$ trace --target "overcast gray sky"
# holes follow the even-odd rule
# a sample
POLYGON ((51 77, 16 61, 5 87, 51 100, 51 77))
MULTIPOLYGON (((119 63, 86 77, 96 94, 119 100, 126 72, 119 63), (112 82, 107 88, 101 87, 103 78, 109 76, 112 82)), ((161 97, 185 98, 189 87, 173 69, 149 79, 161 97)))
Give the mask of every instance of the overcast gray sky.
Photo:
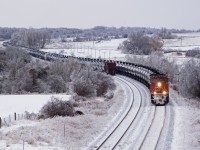
POLYGON ((64 27, 87 28, 93 27, 99 25, 121 27, 119 26, 144 27, 151 27, 162 28, 160 27, 174 28, 183 29, 181 28, 190 29, 200 29, 200 0, 0 0, 0 27, 34 27, 38 28, 43 27, 64 27))

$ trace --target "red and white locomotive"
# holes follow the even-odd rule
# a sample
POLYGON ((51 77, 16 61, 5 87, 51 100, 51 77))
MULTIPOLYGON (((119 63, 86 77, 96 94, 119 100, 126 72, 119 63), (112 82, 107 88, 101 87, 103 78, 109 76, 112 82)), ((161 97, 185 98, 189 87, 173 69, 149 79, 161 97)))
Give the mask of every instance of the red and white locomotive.
POLYGON ((169 101, 169 90, 168 77, 166 75, 162 74, 151 74, 150 77, 150 90, 151 98, 151 102, 156 105, 166 105, 169 101))

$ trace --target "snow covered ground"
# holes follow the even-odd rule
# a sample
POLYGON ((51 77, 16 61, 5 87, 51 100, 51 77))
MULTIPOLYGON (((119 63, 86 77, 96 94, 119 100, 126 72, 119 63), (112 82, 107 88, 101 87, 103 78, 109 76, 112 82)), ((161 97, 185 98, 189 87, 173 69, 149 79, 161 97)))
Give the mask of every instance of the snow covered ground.
POLYGON ((174 132, 173 134, 172 141, 172 150, 200 150, 200 101, 199 101, 192 99, 188 99, 183 97, 179 95, 175 91, 171 89, 170 92, 170 99, 173 103, 173 109, 175 112, 174 132))
MULTIPOLYGON (((164 44, 163 49, 166 50, 185 51, 185 52, 192 49, 196 48, 200 48, 200 32, 196 32, 192 33, 186 33, 174 34, 177 36, 176 39, 168 39, 164 40, 164 44)), ((171 53, 167 53, 163 55, 168 58, 170 61, 174 61, 175 60, 178 65, 182 65, 182 64, 187 62, 192 58, 186 57, 185 58, 185 53, 182 53, 182 55, 177 55, 176 51, 171 53)))
MULTIPOLYGON (((60 39, 54 39, 50 44, 45 47, 47 48, 42 50, 44 51, 54 53, 60 53, 66 55, 73 55, 79 57, 86 57, 99 58, 117 60, 125 61, 126 59, 126 54, 123 54, 122 50, 117 49, 120 44, 123 44, 121 43, 127 39, 125 38, 121 39, 113 39, 108 41, 92 42, 94 41, 84 42, 68 42, 62 43, 60 39)), ((164 40, 164 44, 163 48, 166 50, 178 50, 185 51, 190 50, 196 48, 200 48, 200 33, 196 32, 192 33, 182 34, 176 34, 177 38, 175 39, 168 39, 164 40)), ((170 61, 176 60, 177 64, 181 64, 185 62, 189 61, 190 58, 186 58, 184 52, 182 55, 178 55, 175 53, 168 53, 164 55, 170 59, 172 60, 170 61)))
POLYGON ((195 32, 191 33, 186 33, 174 34, 178 37, 175 39, 168 39, 164 40, 164 49, 182 50, 185 51, 190 50, 196 48, 200 48, 200 32, 195 32))
MULTIPOLYGON (((84 114, 84 115, 72 117, 56 117, 51 119, 41 120, 21 120, 14 122, 8 127, 4 127, 0 129, 0 150, 9 150, 13 149, 16 150, 21 150, 23 147, 23 140, 25 145, 25 149, 32 150, 32 149, 37 150, 60 150, 64 149, 75 150, 79 150, 84 148, 99 135, 114 117, 118 114, 120 109, 123 105, 124 92, 120 84, 117 81, 117 88, 115 91, 115 95, 112 99, 108 100, 104 98, 91 98, 84 101, 80 101, 76 103, 77 107, 75 107, 75 110, 81 110, 84 114)), ((38 104, 38 101, 34 102, 38 104)))
POLYGON ((44 51, 54 53, 60 53, 66 55, 73 55, 77 57, 85 57, 100 58, 107 59, 120 60, 124 60, 125 56, 121 51, 117 49, 119 45, 120 44, 127 39, 125 39, 125 38, 123 39, 116 39, 105 41, 95 42, 97 41, 81 42, 69 42, 63 43, 58 39, 53 40, 50 44, 45 47, 47 48, 42 50, 44 51))

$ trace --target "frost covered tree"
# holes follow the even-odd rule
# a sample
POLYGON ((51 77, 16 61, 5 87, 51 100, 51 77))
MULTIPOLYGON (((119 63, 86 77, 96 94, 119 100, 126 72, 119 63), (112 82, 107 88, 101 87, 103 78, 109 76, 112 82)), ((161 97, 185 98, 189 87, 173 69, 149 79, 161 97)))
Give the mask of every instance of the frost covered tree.
POLYGON ((194 97, 194 98, 196 97, 200 98, 200 65, 195 60, 191 59, 188 63, 186 63, 184 67, 181 69, 179 77, 179 81, 178 88, 181 94, 185 96, 194 97))
POLYGON ((21 30, 20 30, 12 34, 11 38, 11 42, 17 45, 21 45, 26 46, 30 48, 44 48, 46 44, 50 42, 50 35, 46 30, 40 29, 23 29, 21 30))
POLYGON ((90 69, 88 68, 84 68, 86 69, 81 69, 78 74, 75 72, 73 72, 72 76, 71 74, 71 79, 72 81, 70 86, 70 90, 77 94, 81 96, 86 96, 90 97, 92 96, 96 96, 96 88, 93 84, 90 77, 92 76, 92 73, 90 69))
POLYGON ((124 41, 122 45, 120 46, 126 53, 142 55, 148 55, 155 51, 161 51, 163 44, 162 40, 158 37, 155 36, 151 37, 144 34, 144 32, 137 32, 129 35, 128 40, 124 41))
POLYGON ((10 48, 5 51, 0 52, 0 64, 2 64, 1 68, 0 73, 6 76, 1 77, 0 84, 1 84, 0 91, 2 93, 16 93, 14 94, 21 93, 34 93, 32 92, 39 93, 69 93, 71 89, 72 94, 76 93, 81 96, 89 97, 94 96, 103 96, 106 92, 115 88, 114 81, 107 75, 100 73, 95 72, 89 64, 85 64, 77 62, 76 60, 70 59, 66 61, 58 61, 45 63, 45 62, 37 60, 33 61, 30 56, 30 55, 25 52, 18 49, 10 49, 10 48))
POLYGON ((61 76, 57 75, 52 75, 48 77, 48 81, 50 86, 51 91, 57 93, 62 93, 66 92, 66 83, 61 76))
POLYGON ((177 36, 173 35, 171 31, 165 28, 161 28, 161 30, 159 30, 159 32, 157 34, 160 38, 165 39, 172 39, 176 37, 177 36))
POLYGON ((107 90, 114 90, 116 87, 112 78, 109 76, 102 73, 91 70, 91 67, 86 65, 85 67, 81 69, 77 72, 73 72, 71 76, 71 80, 72 80, 70 88, 70 90, 77 94, 81 96, 91 97, 92 96, 101 96, 105 94, 109 91, 107 90))
POLYGON ((50 40, 50 36, 47 31, 41 30, 29 29, 26 34, 26 40, 28 47, 33 48, 43 48, 45 47, 45 43, 46 45, 50 40))

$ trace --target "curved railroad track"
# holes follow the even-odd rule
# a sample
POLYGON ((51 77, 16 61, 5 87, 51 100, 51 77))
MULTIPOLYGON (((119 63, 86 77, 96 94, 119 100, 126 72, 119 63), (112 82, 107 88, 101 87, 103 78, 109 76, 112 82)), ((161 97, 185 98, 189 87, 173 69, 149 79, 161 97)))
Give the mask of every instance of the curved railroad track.
MULTIPOLYGON (((129 108, 124 110, 125 113, 124 114, 116 124, 116 122, 114 123, 115 125, 111 130, 107 131, 105 131, 104 138, 101 139, 97 142, 93 144, 92 145, 89 149, 98 149, 96 150, 105 149, 114 149, 118 144, 126 133, 131 125, 134 121, 141 107, 142 99, 135 101, 134 99, 139 96, 141 99, 141 94, 137 88, 138 87, 134 86, 134 90, 127 81, 119 77, 115 77, 116 80, 121 83, 126 85, 128 87, 129 91, 130 99, 129 99, 131 103, 129 108), (136 91, 137 89, 137 93, 136 91)), ((112 123, 111 127, 113 125, 112 123)))
MULTIPOLYGON (((166 138, 167 137, 161 137, 161 134, 165 134, 163 130, 165 125, 167 129, 166 123, 167 124, 168 124, 166 121, 167 115, 166 111, 166 106, 155 106, 150 103, 150 97, 147 91, 146 87, 142 85, 136 81, 129 79, 129 82, 132 82, 136 84, 143 94, 144 96, 146 92, 147 95, 148 95, 145 107, 148 107, 150 110, 146 116, 148 119, 139 122, 141 122, 140 124, 133 127, 133 129, 142 131, 137 134, 133 131, 130 134, 132 135, 127 138, 124 140, 134 141, 135 139, 135 142, 129 142, 132 143, 127 146, 126 145, 125 141, 124 144, 121 148, 117 148, 119 149, 142 150, 154 150, 158 149, 159 145, 161 144, 162 140, 166 138), (148 102, 149 100, 149 104, 148 102), (143 124, 143 128, 142 126, 143 124)), ((139 119, 141 120, 145 117, 144 116, 139 119)), ((170 121, 169 118, 168 121, 170 121)))
POLYGON ((96 144, 92 145, 89 149, 95 149, 99 150, 104 149, 109 150, 114 149, 118 149, 125 150, 123 149, 138 150, 153 150, 157 148, 162 131, 165 119, 165 107, 157 107, 151 104, 149 95, 146 88, 139 83, 129 78, 124 77, 120 76, 116 76, 115 79, 121 82, 126 85, 134 96, 130 99, 131 105, 115 127, 110 131, 104 131, 108 133, 104 138, 100 139, 96 144), (158 121, 163 122, 158 124, 157 123, 158 121))

